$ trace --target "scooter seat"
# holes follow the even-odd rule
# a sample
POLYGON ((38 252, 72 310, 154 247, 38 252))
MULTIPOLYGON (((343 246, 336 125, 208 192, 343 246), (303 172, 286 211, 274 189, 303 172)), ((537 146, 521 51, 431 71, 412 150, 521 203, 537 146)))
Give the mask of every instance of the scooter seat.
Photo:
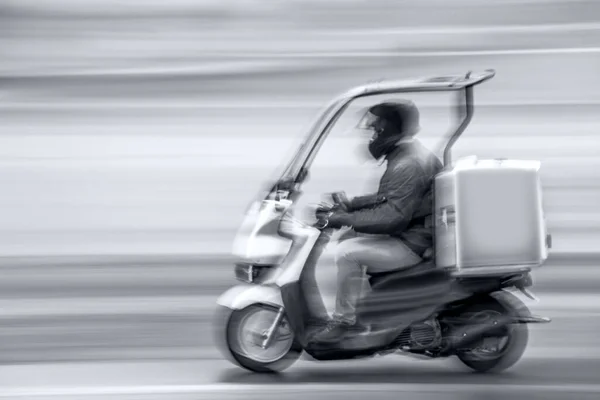
POLYGON ((425 260, 422 262, 404 269, 373 273, 366 272, 369 276, 369 280, 371 287, 378 286, 388 281, 394 281, 419 276, 436 270, 435 264, 430 260, 425 260))

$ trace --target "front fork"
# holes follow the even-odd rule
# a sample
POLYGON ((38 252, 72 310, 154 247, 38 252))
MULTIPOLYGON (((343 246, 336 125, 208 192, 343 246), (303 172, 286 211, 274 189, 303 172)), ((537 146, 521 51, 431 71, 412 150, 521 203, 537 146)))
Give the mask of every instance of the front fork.
POLYGON ((281 323, 283 319, 284 313, 284 308, 280 306, 275 319, 267 331, 264 339, 261 345, 262 348, 265 349, 271 345, 274 338, 274 334, 278 327, 281 323))

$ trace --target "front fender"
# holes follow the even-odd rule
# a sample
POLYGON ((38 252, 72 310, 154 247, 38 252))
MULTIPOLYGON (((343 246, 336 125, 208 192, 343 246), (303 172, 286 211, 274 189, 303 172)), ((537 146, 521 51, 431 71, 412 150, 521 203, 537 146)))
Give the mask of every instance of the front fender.
POLYGON ((279 287, 267 285, 245 284, 239 284, 225 291, 217 300, 217 304, 233 310, 239 310, 247 307, 253 304, 266 304, 278 307, 283 307, 283 301, 279 287))

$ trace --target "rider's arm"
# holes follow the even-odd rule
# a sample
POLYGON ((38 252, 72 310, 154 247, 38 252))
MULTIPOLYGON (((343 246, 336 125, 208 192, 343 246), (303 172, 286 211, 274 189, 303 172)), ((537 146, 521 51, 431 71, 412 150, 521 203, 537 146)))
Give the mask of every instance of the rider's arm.
POLYGON ((349 223, 356 232, 375 234, 391 234, 400 232, 407 227, 421 202, 421 197, 425 190, 425 181, 421 167, 414 163, 401 163, 394 168, 390 181, 385 184, 388 188, 385 202, 373 208, 356 211, 349 214, 349 223))
POLYGON ((349 207, 349 211, 355 211, 375 206, 385 201, 385 196, 375 193, 367 195, 354 197, 350 201, 349 207))

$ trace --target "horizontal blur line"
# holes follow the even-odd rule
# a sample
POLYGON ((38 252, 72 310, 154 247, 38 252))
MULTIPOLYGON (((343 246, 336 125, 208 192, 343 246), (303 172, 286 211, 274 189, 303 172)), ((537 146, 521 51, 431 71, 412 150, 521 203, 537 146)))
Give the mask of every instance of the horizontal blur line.
MULTIPOLYGON (((391 51, 381 52, 377 51, 371 52, 341 52, 337 53, 325 52, 287 53, 235 53, 234 57, 279 58, 344 58, 355 57, 359 58, 382 57, 390 58, 405 57, 417 58, 422 57, 474 56, 491 55, 535 55, 558 54, 573 54, 596 53, 600 53, 600 47, 573 47, 571 48, 541 48, 519 49, 493 50, 466 50, 444 51, 391 51)), ((224 56, 224 53, 212 52, 208 56, 224 56)))
MULTIPOLYGON (((134 348, 126 346, 113 346, 102 348, 88 346, 76 348, 72 347, 66 353, 63 349, 37 347, 30 353, 21 349, 9 352, 5 350, 2 354, 2 360, 6 363, 14 364, 21 363, 55 363, 100 361, 105 362, 119 362, 125 360, 129 362, 135 360, 144 361, 157 361, 168 360, 167 362, 184 360, 197 361, 212 361, 223 362, 223 356, 215 346, 182 346, 167 348, 145 347, 141 346, 134 348), (105 350, 104 354, 98 357, 98 350, 105 350)), ((592 351, 588 348, 576 347, 528 347, 525 357, 529 360, 563 360, 567 359, 576 360, 599 360, 600 356, 597 351, 592 351)), ((413 361, 408 358, 394 360, 395 368, 399 367, 399 363, 413 361)), ((577 313, 578 318, 591 316, 583 313, 577 313)))
MULTIPOLYGON (((286 59, 319 59, 360 58, 432 58, 465 56, 463 57, 492 56, 550 55, 563 54, 591 54, 600 53, 600 47, 573 47, 571 48, 541 48, 494 50, 467 50, 445 51, 379 51, 339 52, 335 53, 329 52, 282 53, 268 52, 251 52, 247 53, 241 52, 230 53, 220 52, 212 52, 202 53, 206 57, 269 59, 273 60, 286 59)), ((17 74, 0 76, 0 79, 25 78, 50 78, 93 77, 120 76, 126 77, 155 76, 199 75, 206 76, 227 74, 232 75, 240 75, 271 72, 312 67, 317 65, 306 65, 290 64, 288 65, 270 65, 261 67, 253 66, 237 67, 233 65, 227 68, 210 66, 210 68, 198 66, 171 68, 145 68, 111 69, 65 73, 48 73, 40 72, 29 74, 17 74)))
MULTIPOLYGON (((0 299, 0 304, 3 310, 0 314, 0 321, 6 326, 8 321, 39 319, 43 318, 62 319, 74 317, 90 319, 106 316, 118 317, 135 316, 157 317, 161 316, 180 317, 188 315, 201 315, 208 311, 213 312, 216 306, 215 301, 218 295, 205 293, 197 295, 153 295, 127 297, 113 296, 109 297, 87 296, 72 296, 60 298, 26 298, 0 299)), ((533 291, 540 301, 534 301, 523 298, 524 302, 535 312, 567 315, 571 312, 584 313, 591 315, 598 315, 599 310, 598 305, 600 297, 594 293, 569 292, 565 293, 555 292, 539 292, 533 287, 533 291)), ((334 295, 326 295, 322 297, 326 304, 335 304, 334 295)), ((237 284, 231 273, 231 278, 222 290, 237 284)), ((518 293, 514 293, 516 297, 522 298, 518 293)), ((210 286, 220 284, 216 282, 210 286)))
MULTIPOLYGON (((135 155, 114 155, 100 156, 96 155, 74 156, 0 156, 0 164, 17 167, 27 166, 48 167, 48 165, 38 165, 47 162, 54 166, 78 168, 81 163, 88 163, 106 162, 119 167, 119 163, 135 163, 139 166, 148 167, 141 162, 154 161, 158 163, 162 161, 167 162, 194 162, 193 166, 216 167, 222 170, 228 169, 233 170, 252 168, 262 171, 261 169, 275 167, 270 163, 261 164, 259 159, 248 160, 247 162, 238 162, 240 156, 217 154, 210 155, 204 153, 200 154, 179 155, 163 154, 135 155), (79 165, 68 165, 73 163, 79 163, 79 165)), ((567 157, 556 155, 556 156, 543 156, 544 164, 553 161, 560 161, 563 165, 581 167, 584 162, 598 161, 598 157, 589 155, 567 157)), ((574 185, 570 184, 566 186, 561 183, 543 184, 547 188, 572 189, 589 189, 590 185, 580 184, 574 185)), ((502 137, 508 140, 530 140, 532 137, 522 137, 515 135, 496 134, 487 137, 494 138, 502 137)), ((190 164, 170 165, 175 168, 190 168, 190 164)), ((330 168, 334 171, 344 167, 343 164, 336 165, 332 164, 330 168)), ((580 136, 572 136, 574 140, 580 136)), ((592 137, 587 135, 583 137, 592 137)))
POLYGON ((324 393, 362 392, 445 393, 500 392, 527 392, 539 394, 548 392, 577 393, 595 393, 600 392, 600 384, 504 384, 500 385, 496 383, 484 384, 443 384, 427 383, 426 387, 422 384, 399 384, 365 383, 356 384, 340 383, 302 383, 298 384, 280 383, 270 383, 268 384, 238 384, 168 385, 82 387, 58 387, 41 389, 21 388, 3 389, 0 398, 88 396, 113 395, 113 396, 140 395, 208 394, 212 399, 217 393, 279 393, 283 391, 299 393, 319 393, 318 398, 324 393))
POLYGON ((589 31, 600 30, 600 23, 594 22, 587 23, 542 24, 530 25, 506 25, 484 26, 438 26, 417 28, 401 29, 381 29, 359 30, 321 31, 316 32, 332 36, 342 36, 355 35, 360 36, 385 35, 399 35, 440 34, 446 35, 459 34, 503 33, 525 33, 544 32, 542 33, 554 32, 589 31))
MULTIPOLYGON (((338 58, 357 57, 362 58, 367 57, 386 57, 390 58, 397 57, 431 57, 464 56, 499 55, 522 55, 567 54, 596 53, 600 52, 600 47, 572 47, 570 48, 541 48, 519 49, 493 50, 466 50, 444 51, 380 51, 340 52, 334 53, 330 52, 282 53, 260 53, 258 52, 246 53, 237 52, 231 55, 235 57, 276 58, 338 58)), ((225 56, 227 53, 215 52, 211 52, 205 55, 212 56, 225 56)))
MULTIPOLYGON (((223 162, 218 167, 225 169, 256 168, 271 167, 271 163, 264 164, 256 163, 261 160, 247 158, 244 163, 226 164, 238 160, 243 156, 219 153, 214 154, 199 153, 195 154, 147 154, 143 155, 127 154, 106 155, 48 156, 16 156, 0 155, 0 163, 8 164, 13 163, 34 162, 38 163, 49 162, 55 163, 86 162, 111 161, 115 162, 156 161, 198 161, 197 165, 204 165, 215 166, 217 162, 223 162)), ((560 161, 564 164, 571 165, 578 165, 586 161, 597 161, 599 157, 591 155, 568 156, 560 155, 550 155, 537 158, 543 158, 545 164, 550 161, 560 161)), ((493 139, 500 137, 512 140, 530 140, 532 137, 542 141, 545 137, 497 133, 493 135, 486 135, 486 139, 493 139)), ((559 188, 591 188, 584 185, 568 185, 559 184, 559 188)), ((330 165, 332 171, 344 167, 344 164, 330 165)), ((588 138, 592 135, 575 135, 570 137, 574 140, 581 137, 588 138)), ((421 137, 437 138, 437 136, 424 135, 421 137)), ((549 183, 548 187, 557 186, 549 183)), ((475 139, 480 140, 485 139, 480 137, 475 139)))
POLYGON ((276 53, 273 57, 266 53, 261 57, 261 53, 248 53, 244 56, 237 53, 210 52, 201 54, 205 57, 215 57, 226 58, 224 62, 216 63, 201 63, 187 66, 165 67, 112 68, 71 71, 51 72, 41 71, 25 73, 0 74, 0 79, 45 78, 109 77, 130 76, 194 76, 237 75, 256 74, 286 71, 296 71, 316 67, 321 67, 321 61, 316 64, 306 63, 300 65, 284 60, 292 57, 278 57, 276 53), (231 58, 251 58, 251 60, 241 61, 227 61, 231 58), (265 58, 270 59, 265 62, 265 58))
MULTIPOLYGON (((53 235, 78 234, 85 233, 118 235, 127 234, 204 234, 208 233, 212 236, 219 235, 233 235, 233 232, 227 229, 211 228, 209 232, 203 229, 193 228, 170 228, 167 226, 159 226, 154 229, 143 228, 117 229, 111 228, 86 230, 82 232, 80 229, 55 229, 51 228, 47 229, 0 229, 0 235, 41 234, 51 233, 53 235)), ((67 204, 69 208, 76 204, 67 204)), ((240 211, 240 216, 243 215, 240 211)))
MULTIPOLYGON (((51 110, 62 109, 76 110, 81 109, 153 109, 239 109, 282 108, 298 109, 303 108, 319 108, 324 105, 322 101, 290 101, 274 102, 252 101, 237 102, 233 101, 221 102, 192 102, 187 102, 143 103, 141 99, 140 102, 95 102, 91 103, 79 102, 75 103, 69 102, 35 102, 0 104, 0 111, 6 110, 11 111, 45 109, 51 110)), ((496 101, 479 102, 475 104, 476 108, 499 107, 540 106, 600 106, 600 100, 553 100, 542 99, 538 100, 496 101)), ((431 102, 420 105, 421 108, 450 108, 450 103, 439 103, 431 102)))
MULTIPOLYGON (((218 253, 214 252, 201 254, 158 254, 154 255, 144 254, 131 254, 109 255, 104 254, 88 255, 51 255, 29 256, 0 256, 0 267, 41 266, 70 266, 93 265, 121 265, 125 266, 142 264, 165 265, 173 264, 180 265, 190 265, 220 263, 229 263, 234 261, 235 257, 229 253, 218 253)), ((586 252, 558 251, 552 251, 545 265, 554 264, 595 265, 600 264, 600 252, 595 250, 586 252)))

